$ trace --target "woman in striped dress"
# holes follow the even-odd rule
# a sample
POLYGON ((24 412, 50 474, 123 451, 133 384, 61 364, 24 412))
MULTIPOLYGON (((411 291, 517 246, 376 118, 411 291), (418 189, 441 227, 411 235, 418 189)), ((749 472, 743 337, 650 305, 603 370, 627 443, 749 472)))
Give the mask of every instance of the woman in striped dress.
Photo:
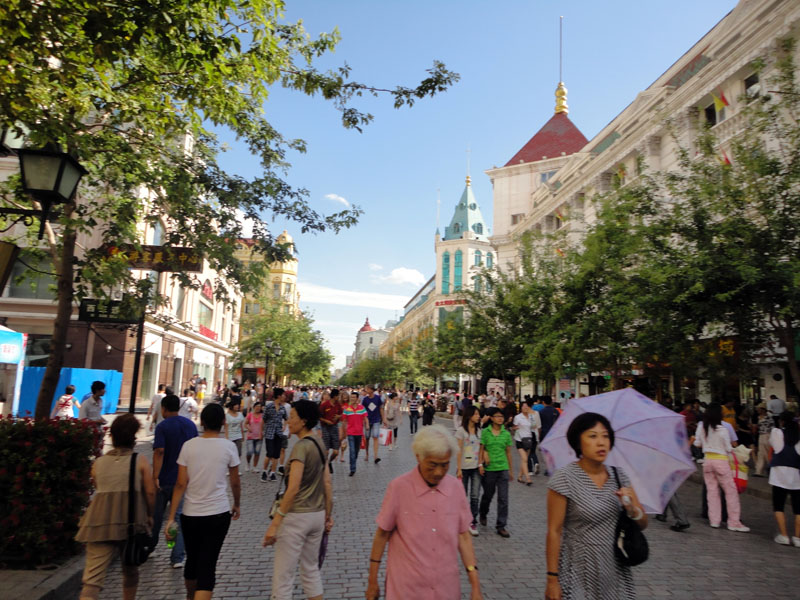
POLYGON ((604 462, 614 444, 614 432, 606 418, 596 413, 583 413, 575 418, 568 429, 567 438, 579 460, 555 472, 548 485, 548 527, 546 545, 547 581, 545 600, 630 600, 636 598, 630 568, 617 562, 614 550, 616 523, 622 506, 621 497, 628 496, 631 501, 625 507, 630 517, 636 521, 643 530, 647 524, 647 518, 626 474, 620 469, 606 467, 604 462), (619 477, 620 483, 618 487, 615 475, 619 477))

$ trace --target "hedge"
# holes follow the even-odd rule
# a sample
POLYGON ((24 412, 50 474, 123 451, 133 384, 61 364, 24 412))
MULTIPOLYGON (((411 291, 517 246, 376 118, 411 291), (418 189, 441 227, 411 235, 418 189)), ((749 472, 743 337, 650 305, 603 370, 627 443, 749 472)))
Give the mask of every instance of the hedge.
POLYGON ((103 437, 102 429, 90 422, 71 419, 14 419, 0 417, 0 561, 6 564, 31 566, 46 564, 76 553, 80 547, 74 540, 80 518, 88 503, 92 487, 90 473, 93 459, 101 453, 103 437))

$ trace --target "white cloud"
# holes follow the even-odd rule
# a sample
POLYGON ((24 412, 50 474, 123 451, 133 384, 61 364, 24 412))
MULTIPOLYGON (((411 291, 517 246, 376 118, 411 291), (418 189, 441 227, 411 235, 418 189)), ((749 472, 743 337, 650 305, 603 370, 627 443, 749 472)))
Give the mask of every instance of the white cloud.
POLYGON ((401 310, 409 300, 408 296, 337 289, 305 282, 298 282, 298 290, 301 296, 301 303, 312 303, 385 309, 386 310, 401 310))
POLYGON ((341 204, 345 207, 350 207, 350 203, 343 197, 339 195, 331 193, 324 196, 325 198, 341 204))
POLYGON ((382 265, 381 265, 374 263, 370 263, 369 262, 368 267, 370 271, 379 271, 383 269, 382 265))
POLYGON ((419 270, 403 267, 399 267, 392 270, 389 275, 383 276, 375 276, 375 280, 385 283, 396 285, 412 285, 416 287, 422 286, 426 280, 425 276, 419 270))

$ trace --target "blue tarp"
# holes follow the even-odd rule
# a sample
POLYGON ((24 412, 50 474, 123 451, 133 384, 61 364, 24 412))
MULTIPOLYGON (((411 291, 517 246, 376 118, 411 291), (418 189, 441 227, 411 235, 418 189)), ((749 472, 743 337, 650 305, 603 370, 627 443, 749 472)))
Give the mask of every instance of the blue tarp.
MULTIPOLYGON (((106 392, 103 398, 102 414, 116 413, 121 389, 122 373, 114 370, 101 370, 77 368, 62 368, 59 381, 51 404, 51 408, 57 398, 63 394, 67 385, 74 385, 76 389, 74 396, 80 401, 84 395, 91 392, 91 382, 98 380, 106 383, 106 392)), ((23 376, 18 413, 19 417, 33 416, 39 391, 45 372, 45 367, 25 367, 23 376)), ((76 418, 79 412, 75 409, 76 418)))

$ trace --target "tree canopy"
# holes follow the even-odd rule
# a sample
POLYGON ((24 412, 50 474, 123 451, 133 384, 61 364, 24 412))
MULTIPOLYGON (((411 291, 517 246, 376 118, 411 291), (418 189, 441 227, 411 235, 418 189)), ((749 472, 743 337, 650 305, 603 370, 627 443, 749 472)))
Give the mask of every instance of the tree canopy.
MULTIPOLYGON (((311 39, 300 23, 285 22, 282 0, 122 0, 110 3, 91 0, 7 1, 0 8, 0 125, 27 132, 30 146, 54 145, 73 154, 87 170, 76 200, 65 206, 48 238, 58 279, 59 314, 53 336, 54 350, 42 388, 37 416, 44 416, 61 365, 66 331, 57 324, 67 318, 74 297, 108 297, 114 288, 127 290, 157 305, 148 280, 135 281, 124 259, 109 255, 108 247, 142 243, 138 224, 165 222, 164 246, 195 248, 224 281, 243 291, 256 288, 264 274, 263 265, 286 258, 289 249, 276 244, 267 222, 276 216, 297 222, 302 232, 338 231, 355 224, 362 210, 354 206, 334 214, 320 214, 308 203, 306 190, 292 187, 285 180, 287 151, 307 151, 303 140, 286 138, 270 124, 268 99, 272 89, 281 87, 332 102, 341 114, 342 126, 359 130, 373 119, 353 104, 361 95, 387 93, 397 109, 446 90, 459 79, 437 60, 417 87, 382 88, 350 80, 349 66, 321 72, 314 62, 334 49, 340 37, 336 30, 311 39), (216 161, 223 148, 214 133, 226 129, 260 161, 261 173, 249 179, 226 171, 216 161), (246 266, 234 257, 235 239, 241 237, 244 218, 252 222, 256 250, 266 258, 246 266), (98 246, 73 251, 78 233, 92 234, 98 246)), ((23 209, 33 204, 22 192, 16 176, 0 188, 0 202, 23 209)), ((183 286, 199 287, 201 282, 187 273, 173 273, 183 286)), ((231 300, 225 285, 214 285, 219 300, 231 300)))

